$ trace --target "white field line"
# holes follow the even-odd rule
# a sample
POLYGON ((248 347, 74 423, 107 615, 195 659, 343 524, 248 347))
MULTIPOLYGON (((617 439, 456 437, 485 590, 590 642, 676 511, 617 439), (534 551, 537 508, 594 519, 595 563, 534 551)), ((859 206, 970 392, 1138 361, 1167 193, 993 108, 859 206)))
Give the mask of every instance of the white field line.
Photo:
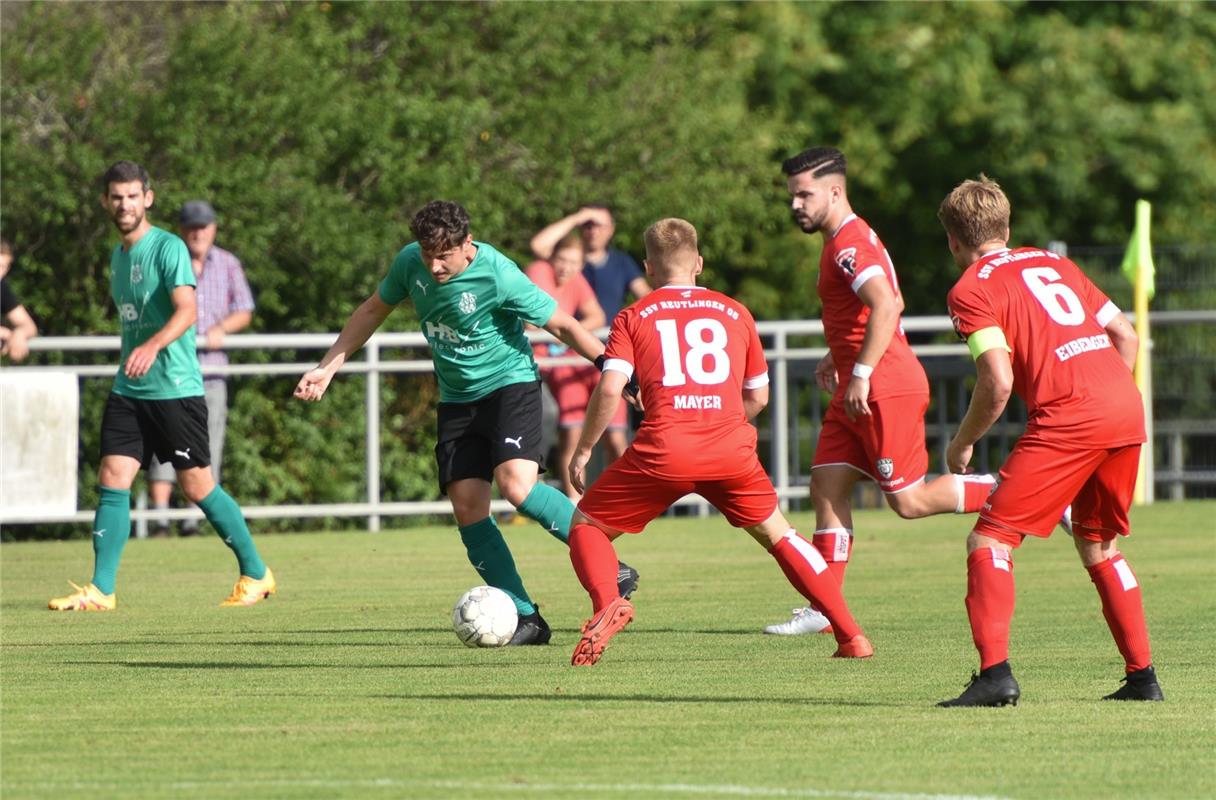
POLYGON ((73 790, 84 791, 112 788, 213 792, 219 790, 239 791, 260 788, 403 789, 431 789, 458 792, 481 791, 494 793, 527 792, 567 794, 581 792, 747 797, 772 798, 838 798, 846 800, 1007 800, 993 795, 967 795, 771 787, 756 786, 673 783, 500 783, 448 780, 405 780, 390 778, 370 779, 283 779, 152 781, 5 781, 10 789, 21 787, 38 790, 73 790))

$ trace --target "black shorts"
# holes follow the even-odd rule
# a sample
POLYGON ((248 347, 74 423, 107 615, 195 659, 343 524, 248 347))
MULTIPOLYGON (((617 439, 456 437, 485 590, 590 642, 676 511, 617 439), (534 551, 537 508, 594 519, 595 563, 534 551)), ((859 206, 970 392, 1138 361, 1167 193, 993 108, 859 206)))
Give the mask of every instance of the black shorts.
POLYGON ((206 404, 203 396, 163 400, 135 399, 112 393, 108 396, 101 427, 101 456, 120 455, 138 459, 142 468, 147 468, 153 454, 163 463, 171 463, 176 470, 211 466, 206 404))
POLYGON ((439 403, 438 408, 438 433, 435 451, 438 464, 440 491, 445 494, 447 485, 455 480, 478 478, 492 482, 494 468, 507 461, 521 458, 536 461, 543 473, 544 461, 542 446, 542 413, 540 381, 507 385, 472 403, 439 403))

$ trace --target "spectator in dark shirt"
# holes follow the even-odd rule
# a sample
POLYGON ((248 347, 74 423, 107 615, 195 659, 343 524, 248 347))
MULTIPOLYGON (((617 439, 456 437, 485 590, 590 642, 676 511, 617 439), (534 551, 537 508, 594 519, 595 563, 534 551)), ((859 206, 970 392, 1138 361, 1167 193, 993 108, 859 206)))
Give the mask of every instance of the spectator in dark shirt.
POLYGON ((11 247, 7 241, 0 239, 0 319, 0 354, 6 355, 14 362, 21 362, 29 353, 28 340, 38 335, 35 322, 23 305, 6 278, 13 261, 13 255, 11 247))

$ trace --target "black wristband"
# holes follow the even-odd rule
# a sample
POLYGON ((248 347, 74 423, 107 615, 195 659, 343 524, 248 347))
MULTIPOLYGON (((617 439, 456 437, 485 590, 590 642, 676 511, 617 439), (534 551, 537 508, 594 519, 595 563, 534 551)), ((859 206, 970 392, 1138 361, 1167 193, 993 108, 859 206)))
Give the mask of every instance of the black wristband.
POLYGON ((594 359, 594 363, 597 368, 602 372, 606 361, 606 356, 602 353, 594 359))

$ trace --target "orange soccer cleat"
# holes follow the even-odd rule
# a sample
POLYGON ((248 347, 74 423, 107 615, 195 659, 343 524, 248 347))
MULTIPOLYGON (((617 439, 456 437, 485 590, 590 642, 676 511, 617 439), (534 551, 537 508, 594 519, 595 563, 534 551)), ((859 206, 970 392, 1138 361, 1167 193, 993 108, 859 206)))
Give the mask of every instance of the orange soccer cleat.
POLYGON ((633 620, 634 608, 626 598, 618 597, 585 623, 582 629, 583 636, 577 644, 572 656, 572 666, 593 666, 601 657, 607 645, 608 641, 633 620))
POLYGON ((862 634, 858 634, 846 642, 840 644, 832 656, 834 658, 868 658, 872 656, 874 651, 872 646, 866 637, 862 634))

